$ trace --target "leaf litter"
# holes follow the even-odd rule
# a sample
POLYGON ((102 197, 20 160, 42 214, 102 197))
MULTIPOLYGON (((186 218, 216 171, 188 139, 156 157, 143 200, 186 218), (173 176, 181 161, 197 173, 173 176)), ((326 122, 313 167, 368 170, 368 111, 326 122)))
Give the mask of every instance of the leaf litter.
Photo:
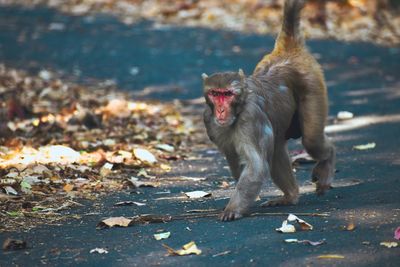
POLYGON ((133 100, 127 92, 118 91, 112 83, 100 82, 94 86, 84 86, 63 80, 49 70, 41 70, 36 76, 0 65, 0 96, 5 100, 0 102, 0 199, 7 200, 0 203, 1 215, 14 212, 25 214, 21 217, 0 216, 0 231, 11 231, 18 228, 29 228, 42 223, 55 223, 69 216, 54 213, 54 218, 47 217, 42 220, 33 214, 39 210, 32 210, 33 206, 46 204, 45 208, 52 209, 62 206, 70 199, 94 199, 109 192, 144 186, 157 187, 164 183, 163 176, 172 169, 172 164, 191 155, 190 135, 197 130, 192 122, 192 118, 182 116, 178 110, 179 102, 166 103, 133 100), (22 205, 28 201, 32 203, 32 207, 22 205))
MULTIPOLYGON (((70 1, 52 0, 20 1, 10 0, 5 2, 9 4, 16 3, 28 6, 37 5, 47 5, 73 15, 84 15, 98 13, 110 13, 116 16, 124 23, 129 25, 142 20, 154 20, 157 27, 162 27, 162 24, 166 24, 208 27, 219 29, 228 29, 237 31, 276 34, 280 26, 283 1, 255 1, 251 0, 237 1, 222 0, 218 1, 209 0, 197 1, 169 1, 167 5, 164 0, 123 0, 115 1, 93 0, 70 1)), ((313 38, 334 38, 346 41, 368 41, 380 44, 397 46, 400 42, 400 31, 399 8, 394 1, 388 1, 383 4, 378 1, 364 0, 344 0, 340 1, 308 1, 302 14, 304 18, 302 22, 306 36, 313 38)), ((66 26, 62 23, 52 23, 48 25, 49 30, 63 30, 66 26)), ((40 74, 43 79, 49 80, 55 75, 43 69, 40 74)), ((231 49, 233 53, 242 53, 242 48, 235 44, 231 49)), ((135 67, 130 70, 131 75, 136 75, 141 72, 139 68, 135 67)))

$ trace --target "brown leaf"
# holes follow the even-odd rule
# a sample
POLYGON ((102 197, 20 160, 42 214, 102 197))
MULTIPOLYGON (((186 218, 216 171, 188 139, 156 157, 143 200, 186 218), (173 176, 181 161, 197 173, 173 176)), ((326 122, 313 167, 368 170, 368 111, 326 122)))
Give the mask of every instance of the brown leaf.
POLYGON ((120 216, 122 217, 112 217, 105 219, 98 223, 97 228, 99 228, 101 229, 109 227, 110 228, 115 226, 124 227, 128 227, 132 221, 132 219, 130 219, 120 216))
POLYGON ((74 187, 74 185, 72 184, 65 184, 63 188, 64 191, 67 192, 67 193, 72 191, 74 187))
POLYGON ((355 223, 353 222, 349 222, 347 226, 346 225, 346 230, 349 231, 353 231, 356 227, 355 223))
POLYGON ((313 228, 313 226, 305 221, 299 218, 295 215, 291 214, 290 213, 287 219, 290 222, 296 221, 299 225, 302 231, 303 230, 312 230, 313 228))

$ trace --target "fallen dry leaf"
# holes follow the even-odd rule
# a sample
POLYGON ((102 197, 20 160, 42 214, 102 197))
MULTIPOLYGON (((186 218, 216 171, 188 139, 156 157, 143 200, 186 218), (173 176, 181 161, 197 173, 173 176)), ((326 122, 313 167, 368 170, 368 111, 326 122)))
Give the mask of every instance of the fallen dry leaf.
POLYGON ((152 179, 157 177, 148 174, 145 168, 141 168, 137 174, 137 176, 142 177, 143 177, 147 178, 152 179))
POLYGON ((139 179, 135 177, 131 177, 131 178, 127 180, 135 187, 137 188, 142 187, 158 187, 159 185, 159 183, 157 182, 149 181, 145 181, 139 180, 139 179))
POLYGON ((133 201, 133 203, 137 206, 144 206, 147 204, 145 203, 133 201))
POLYGON ((108 250, 104 248, 93 248, 95 249, 91 249, 90 252, 91 253, 107 254, 108 254, 108 250))
POLYGON ((11 195, 16 195, 14 196, 18 195, 18 193, 13 187, 9 186, 6 186, 2 188, 5 190, 6 194, 11 195))
POLYGON ((289 243, 297 243, 300 241, 297 239, 285 239, 284 242, 289 243))
POLYGON ((376 143, 374 142, 370 143, 368 143, 366 144, 353 146, 354 149, 359 150, 367 150, 372 149, 376 147, 376 143))
POLYGON ((160 164, 160 168, 165 171, 168 172, 172 170, 172 167, 170 165, 166 164, 160 164))
POLYGON ((348 223, 348 225, 346 226, 346 230, 349 231, 353 231, 356 227, 355 223, 353 222, 352 222, 348 223))
POLYGON ((338 111, 337 118, 340 120, 346 120, 350 119, 354 117, 354 114, 350 112, 346 111, 340 111, 339 113, 338 111))
POLYGON ((112 117, 125 118, 131 115, 131 111, 128 108, 128 103, 126 100, 122 99, 112 99, 102 110, 102 111, 104 114, 112 117))
POLYGON ((128 227, 130 224, 132 220, 124 217, 111 217, 106 219, 105 219, 100 222, 99 223, 97 226, 99 228, 103 228, 110 227, 110 228, 115 226, 124 227, 128 227))
POLYGON ((135 157, 144 163, 151 164, 153 164, 157 162, 157 160, 155 156, 149 151, 145 149, 139 148, 137 148, 133 150, 133 153, 135 157))
POLYGON ((192 241, 182 246, 182 249, 176 250, 164 244, 162 244, 164 248, 166 248, 168 252, 169 255, 175 256, 179 255, 178 256, 190 255, 191 254, 200 255, 202 251, 199 249, 197 247, 194 241, 192 241))
POLYGON ((154 238, 157 240, 160 240, 169 238, 171 234, 170 232, 162 232, 164 233, 160 233, 154 234, 154 238))
POLYGON ((226 189, 230 187, 230 184, 228 182, 224 181, 222 181, 220 185, 220 188, 226 189))
POLYGON ((313 228, 313 226, 305 221, 299 218, 293 214, 289 214, 288 218, 286 219, 290 222, 296 221, 300 226, 301 228, 301 230, 312 230, 313 228))
POLYGON ((380 242, 380 245, 383 246, 387 247, 388 248, 393 248, 398 247, 398 242, 380 242))
POLYGON ((134 205, 141 206, 145 206, 146 204, 144 203, 132 201, 121 201, 123 202, 118 202, 113 205, 116 206, 129 206, 134 205))
POLYGON ((297 222, 300 227, 301 230, 312 230, 313 228, 313 226, 305 221, 299 218, 295 215, 293 214, 289 214, 287 218, 287 219, 282 222, 282 226, 280 228, 276 228, 275 230, 282 233, 291 233, 296 232, 296 227, 288 222, 297 222))
POLYGON ((276 228, 275 230, 281 233, 292 233, 296 232, 296 230, 294 226, 294 225, 289 224, 287 220, 285 220, 282 222, 282 226, 280 228, 276 228))
POLYGON ((100 174, 102 177, 106 177, 107 176, 112 172, 113 164, 107 162, 107 163, 104 164, 100 169, 100 174))
POLYGON ((211 196, 211 193, 210 192, 200 191, 193 191, 189 192, 185 192, 185 195, 190 198, 193 199, 207 197, 211 196))
POLYGON ((342 259, 346 258, 342 255, 336 254, 327 254, 323 255, 320 255, 316 258, 321 259, 342 259))
POLYGON ((69 192, 70 192, 74 189, 74 185, 72 184, 66 184, 63 186, 63 190, 68 193, 69 192))
POLYGON ((173 146, 166 144, 157 144, 155 147, 160 150, 166 151, 169 152, 174 152, 175 150, 173 146))

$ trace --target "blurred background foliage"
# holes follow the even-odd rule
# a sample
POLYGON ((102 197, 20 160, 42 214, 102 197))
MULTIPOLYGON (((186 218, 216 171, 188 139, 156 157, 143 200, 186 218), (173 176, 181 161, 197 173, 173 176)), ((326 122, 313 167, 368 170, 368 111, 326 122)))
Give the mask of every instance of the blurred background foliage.
MULTIPOLYGON (((92 13, 110 13, 119 17, 125 24, 131 24, 143 19, 152 20, 164 24, 172 24, 186 26, 199 26, 215 28, 220 28, 251 32, 276 34, 279 29, 282 8, 284 0, 174 0, 74 0, 70 1, 56 0, 0 0, 0 4, 15 4, 31 6, 38 5, 44 5, 56 8, 70 14, 81 15, 92 13)), ((400 1, 396 0, 309 0, 303 13, 304 17, 303 23, 307 37, 313 38, 331 38, 348 41, 367 41, 390 46, 400 45, 400 1)))

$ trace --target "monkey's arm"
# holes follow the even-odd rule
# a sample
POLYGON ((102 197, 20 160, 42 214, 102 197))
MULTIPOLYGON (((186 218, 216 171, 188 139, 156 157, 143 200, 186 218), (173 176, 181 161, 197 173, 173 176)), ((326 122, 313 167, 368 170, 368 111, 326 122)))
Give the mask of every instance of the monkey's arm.
POLYGON ((221 220, 226 221, 234 220, 240 218, 245 214, 260 192, 264 179, 271 178, 269 164, 267 159, 273 151, 271 144, 273 145, 273 140, 272 131, 263 131, 262 137, 257 143, 251 142, 252 143, 247 142, 239 143, 237 147, 238 154, 240 154, 241 159, 240 163, 244 163, 244 167, 242 171, 234 193, 224 211, 221 217, 221 220))

